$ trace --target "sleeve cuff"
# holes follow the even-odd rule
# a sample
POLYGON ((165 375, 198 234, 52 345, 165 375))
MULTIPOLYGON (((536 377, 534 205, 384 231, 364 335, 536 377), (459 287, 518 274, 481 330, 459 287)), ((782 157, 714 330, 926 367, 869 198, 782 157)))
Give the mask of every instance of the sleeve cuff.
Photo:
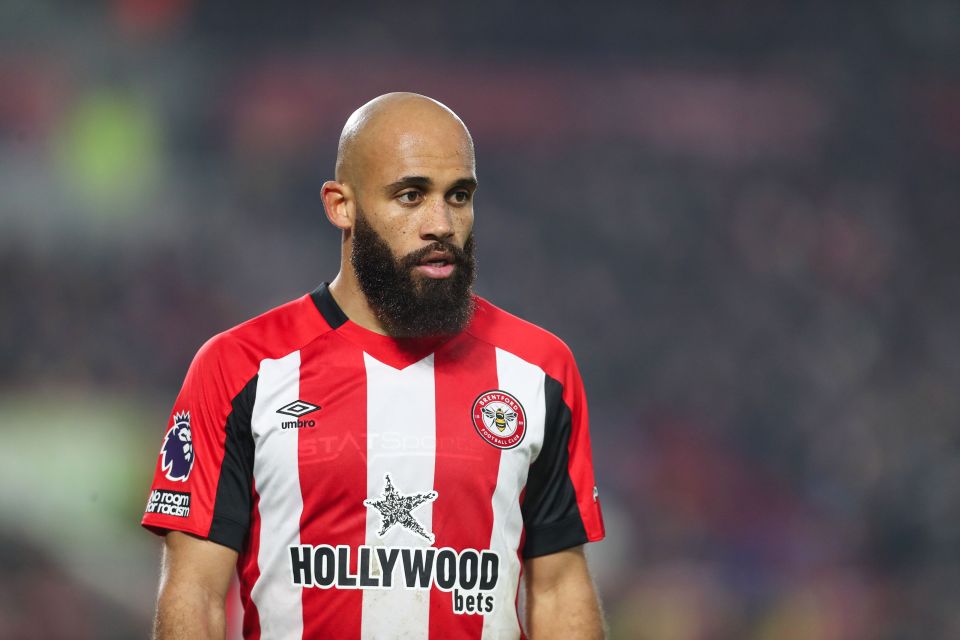
POLYGON ((589 540, 579 513, 575 513, 568 517, 552 523, 526 529, 526 536, 522 553, 524 558, 536 557, 553 553, 588 542, 589 540))
POLYGON ((157 535, 163 536, 172 531, 180 531, 204 538, 232 549, 238 552, 242 552, 246 534, 246 528, 242 525, 223 518, 214 518, 209 530, 205 532, 189 526, 183 526, 179 523, 173 524, 159 524, 155 521, 142 520, 141 525, 147 530, 157 535))

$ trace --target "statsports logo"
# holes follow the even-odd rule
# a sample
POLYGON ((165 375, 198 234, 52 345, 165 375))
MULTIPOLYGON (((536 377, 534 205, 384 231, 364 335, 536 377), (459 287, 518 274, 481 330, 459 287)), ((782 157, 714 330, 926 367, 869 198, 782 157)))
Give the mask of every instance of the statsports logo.
POLYGON ((194 454, 190 424, 190 414, 187 410, 173 414, 173 422, 164 439, 161 454, 162 458, 161 465, 167 479, 174 481, 186 481, 193 466, 194 454))
POLYGON ((479 435, 492 445, 501 449, 510 449, 516 447, 522 441, 526 431, 526 418, 524 410, 519 401, 513 395, 501 390, 492 390, 482 394, 475 400, 472 410, 472 420, 479 435))

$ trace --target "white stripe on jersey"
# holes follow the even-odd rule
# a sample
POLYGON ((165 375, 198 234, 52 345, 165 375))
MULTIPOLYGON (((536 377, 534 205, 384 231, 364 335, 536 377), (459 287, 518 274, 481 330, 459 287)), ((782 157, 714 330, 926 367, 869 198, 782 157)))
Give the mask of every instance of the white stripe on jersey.
MULTIPOLYGON (((395 490, 402 495, 433 492, 436 448, 436 415, 434 361, 433 354, 401 370, 389 366, 364 353, 367 381, 367 499, 377 499, 384 491, 385 475, 389 474, 395 490)), ((400 574, 396 574, 393 589, 367 589, 363 590, 361 639, 395 638, 428 639, 430 590, 407 590, 395 583, 400 574)), ((428 540, 399 525, 394 526, 380 538, 381 516, 376 509, 367 507, 365 544, 375 546, 431 547, 428 540)), ((427 501, 414 509, 412 514, 428 533, 432 533, 433 501, 427 501)))
POLYGON ((280 359, 261 361, 251 425, 255 449, 253 476, 259 497, 260 533, 258 563, 260 574, 250 593, 258 612, 262 639, 301 639, 303 634, 303 620, 301 588, 294 586, 290 570, 290 546, 300 543, 300 518, 303 506, 298 467, 298 434, 281 430, 277 409, 299 399, 300 352, 296 351, 280 359))
POLYGON ((544 387, 545 375, 541 369, 498 347, 496 353, 498 381, 498 388, 516 397, 525 409, 527 433, 517 448, 502 450, 496 488, 492 498, 493 524, 490 546, 501 558, 499 581, 495 590, 495 612, 484 617, 482 637, 486 640, 520 637, 520 632, 515 603, 521 566, 517 551, 523 526, 519 500, 520 491, 526 484, 529 467, 536 460, 543 443, 546 412, 544 387))

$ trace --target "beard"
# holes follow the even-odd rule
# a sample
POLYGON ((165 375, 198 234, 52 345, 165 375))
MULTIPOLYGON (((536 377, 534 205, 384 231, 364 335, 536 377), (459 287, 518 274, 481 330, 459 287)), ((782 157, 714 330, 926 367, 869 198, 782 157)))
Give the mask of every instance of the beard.
POLYGON ((391 336, 404 338, 449 335, 461 332, 468 325, 474 310, 472 287, 476 271, 473 233, 468 237, 462 249, 451 243, 439 241, 397 259, 384 239, 369 225, 363 212, 358 209, 353 234, 351 261, 361 289, 376 316, 391 336), (448 253, 455 268, 448 278, 414 277, 414 268, 429 254, 435 250, 448 253))

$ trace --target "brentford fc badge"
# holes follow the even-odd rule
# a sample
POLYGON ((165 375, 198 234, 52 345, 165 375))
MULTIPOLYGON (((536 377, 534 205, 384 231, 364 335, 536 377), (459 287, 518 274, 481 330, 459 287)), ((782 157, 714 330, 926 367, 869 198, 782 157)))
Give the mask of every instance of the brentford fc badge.
POLYGON ((493 446, 502 449, 510 449, 515 447, 522 441, 526 431, 526 418, 524 410, 519 401, 512 395, 501 390, 491 390, 482 394, 475 400, 472 410, 472 417, 473 423, 479 435, 493 446))

